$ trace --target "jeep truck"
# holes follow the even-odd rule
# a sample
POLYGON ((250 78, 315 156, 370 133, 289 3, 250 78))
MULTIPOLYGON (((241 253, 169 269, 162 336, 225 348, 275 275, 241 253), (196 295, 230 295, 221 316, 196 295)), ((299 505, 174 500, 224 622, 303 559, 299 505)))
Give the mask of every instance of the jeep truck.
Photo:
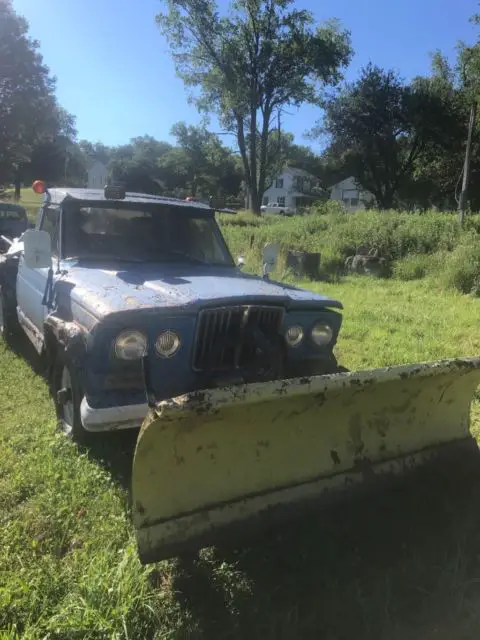
POLYGON ((40 183, 44 199, 34 228, 24 232, 0 258, 0 332, 7 344, 25 334, 44 362, 61 430, 77 441, 84 441, 90 433, 140 427, 150 404, 193 391, 222 386, 331 373, 339 370, 333 351, 341 325, 340 301, 245 272, 235 263, 215 219, 215 211, 208 204, 140 193, 127 193, 120 187, 110 186, 102 190, 47 188, 40 183))

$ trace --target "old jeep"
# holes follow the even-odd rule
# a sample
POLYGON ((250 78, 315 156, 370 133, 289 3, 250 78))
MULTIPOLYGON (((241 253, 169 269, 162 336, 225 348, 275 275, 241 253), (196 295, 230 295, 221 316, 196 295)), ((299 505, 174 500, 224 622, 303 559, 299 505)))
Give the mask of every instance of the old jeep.
POLYGON ((75 439, 82 440, 90 432, 140 427, 151 403, 197 390, 222 386, 336 372, 338 368, 333 350, 341 325, 341 302, 241 271, 231 255, 215 219, 215 211, 207 204, 125 191, 113 186, 100 190, 60 188, 44 189, 44 202, 39 211, 35 229, 27 230, 2 259, 0 266, 0 325, 3 338, 9 342, 19 332, 24 332, 46 364, 60 426, 75 439))

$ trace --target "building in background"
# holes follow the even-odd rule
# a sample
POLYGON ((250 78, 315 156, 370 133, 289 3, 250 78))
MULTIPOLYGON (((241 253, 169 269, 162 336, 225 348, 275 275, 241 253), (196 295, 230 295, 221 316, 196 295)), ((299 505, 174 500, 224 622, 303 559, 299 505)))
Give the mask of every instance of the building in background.
POLYGON ((329 188, 330 194, 330 199, 342 202, 348 211, 364 210, 367 206, 369 204, 374 202, 374 196, 369 192, 364 190, 359 186, 354 177, 348 177, 329 188))
POLYGON ((108 182, 109 172, 107 168, 104 164, 99 161, 94 161, 92 165, 87 170, 88 175, 87 184, 87 188, 92 189, 103 189, 108 182))
POLYGON ((296 210, 310 205, 321 197, 318 190, 319 182, 315 176, 301 169, 290 167, 286 167, 273 181, 270 187, 263 193, 262 205, 277 204, 288 209, 296 210))

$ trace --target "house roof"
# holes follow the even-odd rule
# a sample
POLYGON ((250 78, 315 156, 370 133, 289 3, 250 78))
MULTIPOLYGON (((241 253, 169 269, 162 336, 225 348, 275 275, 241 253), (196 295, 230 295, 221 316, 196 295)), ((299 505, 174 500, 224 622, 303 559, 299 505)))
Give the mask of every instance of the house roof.
POLYGON ((312 174, 300 168, 292 167, 289 166, 285 168, 285 171, 287 171, 293 175, 295 176, 308 178, 312 179, 317 180, 318 178, 312 174))

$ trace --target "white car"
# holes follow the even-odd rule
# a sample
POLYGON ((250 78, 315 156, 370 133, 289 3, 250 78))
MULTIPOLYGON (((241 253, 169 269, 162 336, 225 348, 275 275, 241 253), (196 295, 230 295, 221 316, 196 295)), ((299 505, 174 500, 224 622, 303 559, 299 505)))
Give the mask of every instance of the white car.
POLYGON ((275 214, 282 215, 291 216, 295 214, 295 210, 291 208, 284 205, 281 205, 277 203, 269 203, 269 204, 261 206, 261 214, 275 214))

